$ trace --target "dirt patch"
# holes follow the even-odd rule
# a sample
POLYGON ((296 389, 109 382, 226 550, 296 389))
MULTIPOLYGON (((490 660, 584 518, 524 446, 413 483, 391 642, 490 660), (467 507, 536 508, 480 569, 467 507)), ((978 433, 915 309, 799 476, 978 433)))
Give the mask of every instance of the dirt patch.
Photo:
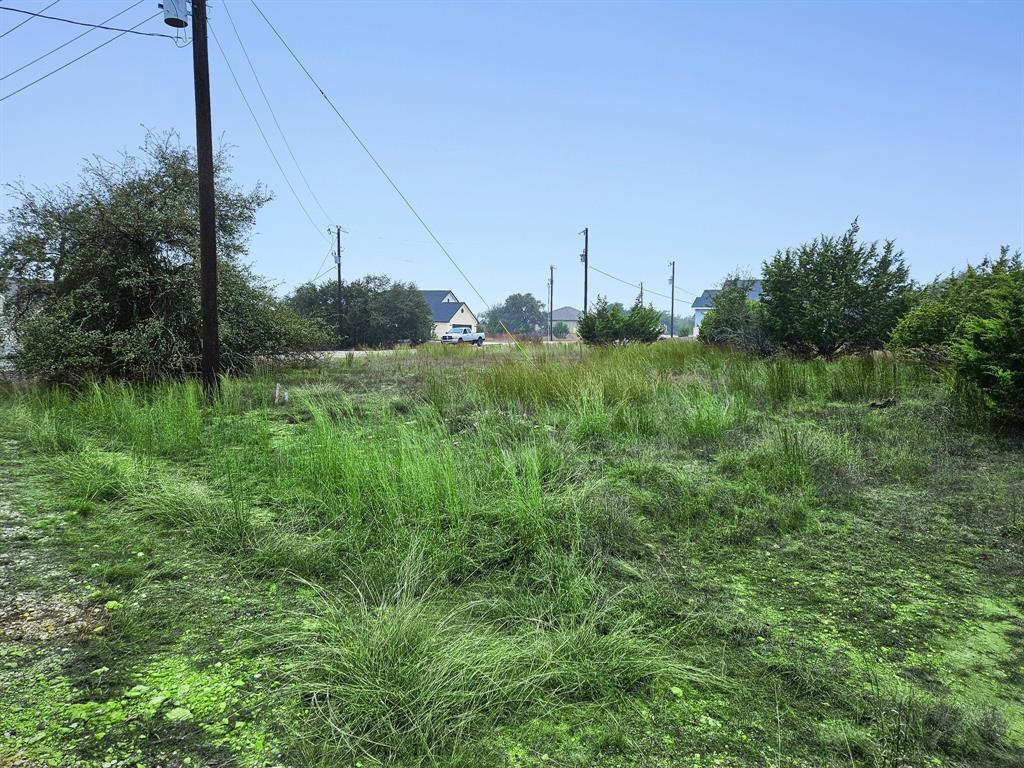
POLYGON ((7 641, 42 642, 79 639, 101 629, 99 607, 90 609, 63 595, 47 595, 31 592, 21 592, 0 598, 0 638, 7 641))

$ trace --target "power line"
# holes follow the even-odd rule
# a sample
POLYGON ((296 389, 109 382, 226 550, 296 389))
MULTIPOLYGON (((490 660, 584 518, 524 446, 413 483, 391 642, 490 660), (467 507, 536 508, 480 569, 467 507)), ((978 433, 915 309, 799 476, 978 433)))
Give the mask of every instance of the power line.
MULTIPOLYGON (((603 275, 626 285, 639 289, 642 287, 639 284, 631 282, 611 274, 591 265, 590 269, 598 272, 603 275)), ((643 292, 654 295, 671 300, 670 296, 650 289, 649 287, 644 287, 643 292)), ((696 295, 691 292, 677 287, 677 290, 692 295, 696 295)))
POLYGON ((209 29, 240 95, 254 121, 259 132, 269 152, 296 201, 313 228, 320 235, 324 234, 314 220, 298 195, 266 135, 255 112, 246 96, 221 44, 212 23, 209 29))
MULTIPOLYGON (((10 29, 0 35, 0 39, 5 37, 17 29, 31 21, 33 17, 38 14, 31 14, 30 16, 10 29)), ((45 11, 59 3, 60 0, 55 0, 41 10, 45 11)), ((4 8, 7 10, 17 10, 15 9, 4 8)))
POLYGON ((333 220, 324 207, 311 186, 299 163, 266 93, 229 10, 229 4, 225 2, 223 6, 236 37, 265 103, 292 160, 311 197, 329 222, 333 220))
MULTIPOLYGON (((46 58, 74 42, 89 34, 96 29, 101 27, 92 27, 65 42, 58 46, 16 69, 9 72, 0 77, 0 81, 7 79, 9 77, 46 58)), ((133 9, 144 2, 144 0, 138 0, 134 4, 115 14, 102 22, 104 24, 133 9)))
POLYGON ((388 182, 433 241, 448 259, 487 309, 490 306, 483 296, 444 245, 435 234, 360 137, 327 95, 323 89, 260 8, 254 0, 250 0, 251 3, 311 82, 373 163, 388 182))
MULTIPOLYGON (((154 37, 161 37, 176 40, 174 36, 161 33, 151 32, 142 32, 136 31, 136 26, 129 29, 105 26, 101 24, 94 24, 60 17, 50 16, 21 9, 4 6, 0 6, 0 10, 4 10, 26 14, 33 18, 40 18, 58 21, 75 25, 88 27, 92 29, 100 29, 125 33, 129 33, 141 36, 154 37)), ((5 36, 18 27, 16 26, 0 37, 5 36)), ((23 24, 32 19, 27 19, 23 24)), ((52 4, 46 8, 52 7, 52 4)))
MULTIPOLYGON (((127 31, 120 33, 53 70, 12 92, 0 97, 0 102, 4 101, 61 71, 71 65, 120 38, 127 34, 127 31)), ((132 29, 139 27, 160 15, 160 11, 138 23, 132 29)))

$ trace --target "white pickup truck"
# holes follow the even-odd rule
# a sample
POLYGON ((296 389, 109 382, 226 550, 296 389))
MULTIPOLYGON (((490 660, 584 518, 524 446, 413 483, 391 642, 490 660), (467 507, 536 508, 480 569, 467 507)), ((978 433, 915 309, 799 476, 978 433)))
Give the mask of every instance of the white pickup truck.
POLYGON ((455 327, 441 336, 441 340, 442 344, 455 344, 470 343, 482 346, 485 339, 485 332, 473 332, 470 327, 463 326, 455 327))

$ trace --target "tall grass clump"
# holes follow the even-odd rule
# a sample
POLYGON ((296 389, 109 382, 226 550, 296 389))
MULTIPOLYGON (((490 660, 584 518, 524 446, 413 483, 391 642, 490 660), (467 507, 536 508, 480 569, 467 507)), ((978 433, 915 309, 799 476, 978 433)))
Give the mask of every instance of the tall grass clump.
POLYGON ((314 714, 312 741, 331 765, 330 750, 335 760, 361 756, 389 763, 398 759, 408 765, 440 762, 472 744, 483 727, 508 721, 523 709, 536 704, 550 675, 530 638, 500 632, 469 617, 465 608, 448 608, 433 602, 401 597, 381 603, 350 605, 322 595, 315 620, 297 641, 303 655, 295 676, 297 690, 314 714))

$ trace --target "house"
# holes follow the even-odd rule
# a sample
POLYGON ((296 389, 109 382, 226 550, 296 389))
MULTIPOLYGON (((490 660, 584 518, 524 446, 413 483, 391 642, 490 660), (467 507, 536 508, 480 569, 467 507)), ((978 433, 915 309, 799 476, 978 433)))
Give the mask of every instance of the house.
MULTIPOLYGON (((695 299, 692 305, 694 313, 694 319, 693 336, 699 335, 699 329, 705 315, 713 306, 713 299, 720 289, 705 289, 702 294, 695 299)), ((762 281, 758 279, 751 280, 751 286, 747 294, 747 299, 755 301, 759 301, 762 294, 762 281)))
POLYGON ((7 304, 13 297, 18 287, 18 283, 12 280, 4 284, 0 283, 0 363, 13 355, 16 350, 16 341, 11 327, 11 323, 7 313, 7 304))
POLYGON ((473 332, 477 332, 478 320, 467 304, 458 300, 452 291, 445 290, 420 290, 429 307, 432 320, 434 324, 434 337, 438 339, 444 334, 456 327, 469 327, 473 332))
POLYGON ((581 313, 578 309, 567 306, 552 310, 551 317, 552 324, 563 323, 568 326, 570 334, 575 335, 581 313))

